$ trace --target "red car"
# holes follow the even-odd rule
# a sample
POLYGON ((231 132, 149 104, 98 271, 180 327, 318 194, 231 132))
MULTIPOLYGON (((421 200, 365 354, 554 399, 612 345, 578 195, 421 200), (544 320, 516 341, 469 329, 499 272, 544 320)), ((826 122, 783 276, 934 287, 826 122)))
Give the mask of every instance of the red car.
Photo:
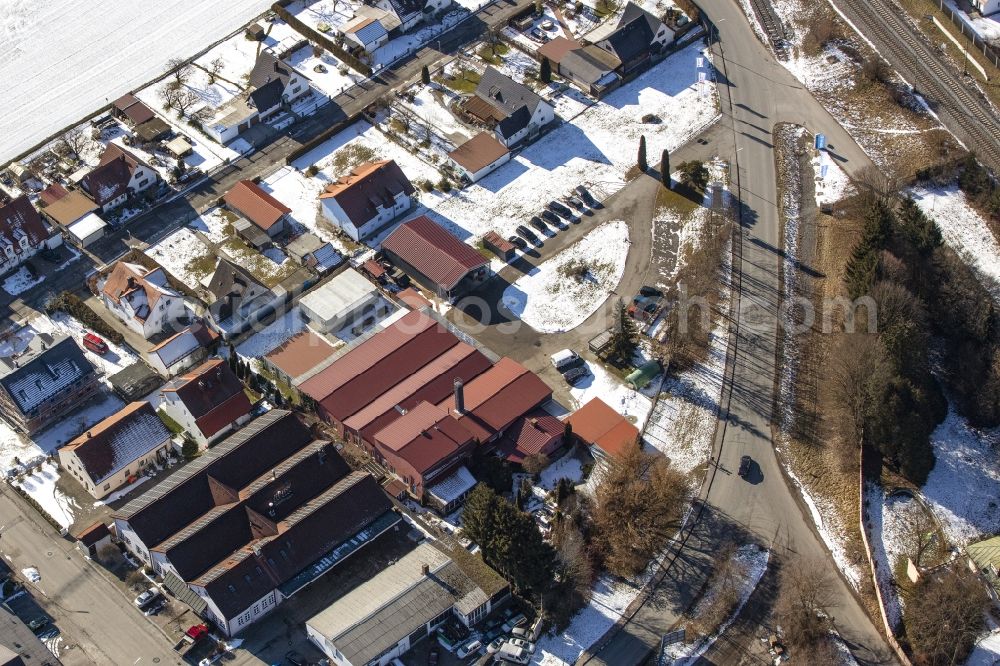
POLYGON ((100 355, 106 354, 109 350, 107 343, 103 339, 96 335, 88 332, 83 338, 82 342, 84 347, 89 350, 100 355))

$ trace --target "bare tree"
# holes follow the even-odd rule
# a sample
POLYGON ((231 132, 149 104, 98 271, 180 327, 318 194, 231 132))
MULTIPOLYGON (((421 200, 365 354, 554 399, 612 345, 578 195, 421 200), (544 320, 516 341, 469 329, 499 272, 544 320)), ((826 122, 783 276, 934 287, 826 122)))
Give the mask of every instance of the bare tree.
POLYGON ((225 60, 221 57, 215 58, 217 59, 212 60, 207 69, 209 84, 214 84, 217 78, 225 66, 225 60))
POLYGON ((175 88, 179 88, 183 86, 189 78, 190 72, 190 65, 186 62, 179 58, 172 58, 167 63, 167 67, 173 78, 173 80, 170 85, 175 88))
POLYGON ((836 404, 843 413, 853 435, 853 442, 860 444, 868 398, 867 386, 870 380, 884 363, 884 352, 875 335, 857 333, 839 336, 837 345, 833 351, 830 367, 830 383, 832 395, 836 404))
POLYGON ((985 627, 985 613, 991 603, 981 581, 964 566, 958 564, 954 569, 943 574, 924 578, 906 602, 906 633, 910 641, 917 662, 931 666, 950 666, 963 662, 971 650, 977 637, 985 627))
POLYGON ((937 527, 928 510, 917 504, 911 520, 902 536, 904 552, 918 566, 922 566, 922 559, 937 539, 937 527))
POLYGON ((90 145, 91 140, 81 128, 73 128, 65 133, 61 138, 61 143, 67 151, 69 151, 75 157, 79 158, 84 150, 90 145))
POLYGON ((776 613, 780 620, 789 644, 804 650, 812 650, 828 636, 827 616, 834 605, 835 597, 833 583, 827 564, 798 557, 785 564, 782 570, 780 581, 781 588, 776 605, 776 613))
POLYGON ((543 469, 549 465, 549 457, 543 453, 528 455, 522 463, 522 467, 525 472, 532 475, 538 475, 543 469))

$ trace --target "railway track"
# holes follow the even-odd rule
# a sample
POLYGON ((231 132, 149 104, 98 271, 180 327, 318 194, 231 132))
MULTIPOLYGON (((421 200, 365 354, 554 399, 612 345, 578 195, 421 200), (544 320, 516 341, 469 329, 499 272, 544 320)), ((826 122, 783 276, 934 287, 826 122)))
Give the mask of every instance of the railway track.
POLYGON ((884 53, 897 53, 904 68, 912 71, 911 81, 936 111, 952 121, 958 127, 953 127, 969 148, 975 151, 980 160, 996 173, 1000 173, 1000 122, 987 105, 965 86, 959 75, 942 62, 932 47, 924 41, 907 20, 899 15, 898 10, 884 0, 836 0, 836 4, 849 8, 861 21, 858 27, 867 29, 866 35, 878 44, 884 53))
POLYGON ((789 59, 788 44, 782 23, 768 0, 750 0, 751 6, 761 25, 767 33, 773 49, 779 60, 785 61, 789 59))

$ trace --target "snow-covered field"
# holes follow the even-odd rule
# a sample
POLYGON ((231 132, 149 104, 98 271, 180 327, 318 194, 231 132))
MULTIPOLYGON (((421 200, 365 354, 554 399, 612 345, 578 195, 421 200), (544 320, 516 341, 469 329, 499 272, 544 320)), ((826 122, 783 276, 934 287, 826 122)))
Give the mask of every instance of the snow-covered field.
POLYGON ((1000 247, 982 215, 968 204, 964 193, 955 185, 944 188, 931 189, 919 188, 911 189, 911 195, 925 214, 936 221, 944 239, 977 273, 980 280, 996 301, 1000 304, 1000 247))
POLYGON ((33 278, 26 267, 23 266, 3 280, 2 289, 12 295, 17 295, 44 281, 45 276, 40 274, 37 278, 33 278))
POLYGON ((41 4, 27 0, 8 0, 0 4, 0 41, 4 46, 4 57, 0 63, 0 81, 4 81, 7 103, 0 125, 0 165, 48 136, 163 72, 169 58, 189 57, 248 22, 271 5, 267 0, 220 0, 216 2, 189 3, 178 0, 144 0, 110 3, 100 0, 55 0, 41 4))
POLYGON ((451 102, 459 98, 458 94, 443 86, 433 84, 428 86, 418 86, 413 101, 401 100, 400 105, 407 111, 418 117, 424 122, 430 125, 435 132, 457 145, 471 138, 478 131, 468 127, 457 120, 448 107, 451 102))
POLYGON ((64 528, 68 528, 74 521, 73 508, 75 504, 74 500, 62 494, 56 487, 56 482, 59 476, 58 470, 55 464, 46 462, 30 474, 25 475, 15 483, 40 505, 43 510, 64 528))
POLYGON ((206 275, 194 273, 190 269, 191 262, 197 259, 201 259, 211 254, 206 245, 188 227, 182 227, 159 241, 146 250, 146 254, 160 264, 169 273, 183 283, 189 285, 198 285, 206 275))
POLYGON ((617 286, 624 272, 628 251, 628 227, 624 221, 616 220, 604 224, 588 233, 583 239, 540 264, 508 287, 503 294, 503 305, 528 325, 543 334, 571 330, 583 322, 605 302, 610 294, 617 286), (582 277, 571 274, 572 270, 586 270, 582 277))
POLYGON ((951 409, 945 420, 932 434, 931 439, 936 459, 935 465, 922 489, 922 495, 935 513, 952 546, 963 546, 982 536, 992 535, 1000 531, 1000 507, 997 502, 1000 497, 1000 427, 989 431, 980 431, 972 428, 951 409))
POLYGON ((569 391, 578 409, 595 397, 600 399, 631 421, 640 429, 645 421, 652 406, 651 400, 640 392, 636 391, 608 372, 599 363, 586 361, 586 367, 591 371, 589 375, 581 379, 569 391))

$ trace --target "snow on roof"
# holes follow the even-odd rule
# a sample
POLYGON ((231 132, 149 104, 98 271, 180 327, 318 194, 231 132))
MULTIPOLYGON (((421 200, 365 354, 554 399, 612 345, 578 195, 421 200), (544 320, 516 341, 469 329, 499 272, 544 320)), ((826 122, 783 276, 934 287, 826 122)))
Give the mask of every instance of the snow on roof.
POLYGON ((477 481, 468 469, 463 465, 457 469, 447 477, 430 488, 426 491, 443 504, 447 505, 457 500, 476 485, 477 481))
POLYGON ((37 407, 43 402, 94 371, 75 342, 71 338, 65 337, 45 349, 40 349, 40 353, 29 361, 18 359, 20 367, 7 375, 3 382, 11 396, 17 403, 23 414, 37 407))
POLYGON ((337 317, 356 308, 361 304, 371 299, 377 292, 376 287, 353 268, 349 267, 326 283, 300 299, 300 305, 317 314, 320 318, 327 320, 337 317))
POLYGON ((75 238, 82 240, 107 226, 105 221, 96 214, 91 212, 69 225, 67 229, 75 238))
POLYGON ((135 402, 101 422, 66 445, 65 450, 76 454, 94 484, 98 484, 170 439, 171 434, 148 402, 135 402))

